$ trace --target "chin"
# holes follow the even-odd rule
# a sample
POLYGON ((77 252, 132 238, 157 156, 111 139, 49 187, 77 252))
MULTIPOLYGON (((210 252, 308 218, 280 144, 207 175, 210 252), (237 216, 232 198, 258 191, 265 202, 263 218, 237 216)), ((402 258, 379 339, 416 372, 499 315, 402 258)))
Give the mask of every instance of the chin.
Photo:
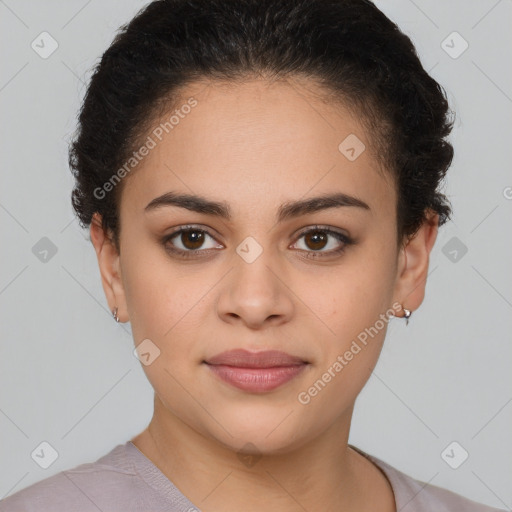
POLYGON ((296 411, 291 407, 267 408, 245 412, 235 411, 231 413, 224 413, 219 417, 223 418, 222 427, 214 423, 208 425, 208 435, 229 449, 238 453, 259 454, 263 455, 280 454, 291 452, 307 442, 308 435, 304 422, 299 421, 296 411))

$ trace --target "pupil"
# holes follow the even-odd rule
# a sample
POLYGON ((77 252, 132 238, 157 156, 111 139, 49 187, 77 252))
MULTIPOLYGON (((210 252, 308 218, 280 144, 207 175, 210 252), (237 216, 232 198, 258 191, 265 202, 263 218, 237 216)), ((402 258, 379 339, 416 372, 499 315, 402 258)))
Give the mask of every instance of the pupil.
POLYGON ((192 249, 196 249, 202 246, 204 237, 204 233, 197 231, 187 231, 182 234, 182 241, 185 247, 192 249))
POLYGON ((310 246, 310 248, 315 249, 321 249, 326 246, 325 245, 326 238, 327 238, 324 233, 317 231, 311 233, 306 236, 306 240, 311 239, 313 239, 312 246, 310 246), (320 246, 317 245, 320 244, 320 246))

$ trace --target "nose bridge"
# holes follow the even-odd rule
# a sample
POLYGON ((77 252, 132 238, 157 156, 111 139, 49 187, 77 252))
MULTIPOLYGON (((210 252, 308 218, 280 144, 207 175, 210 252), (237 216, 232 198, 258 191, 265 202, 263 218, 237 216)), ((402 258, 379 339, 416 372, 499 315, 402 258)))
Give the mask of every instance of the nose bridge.
POLYGON ((284 274, 275 248, 264 246, 253 237, 249 236, 236 247, 236 252, 233 256, 233 268, 228 279, 227 284, 223 289, 219 304, 219 314, 239 317, 249 324, 255 325, 264 321, 269 317, 286 316, 290 313, 292 304, 287 288, 283 283, 284 274))
POLYGON ((279 264, 275 249, 269 245, 265 240, 265 246, 252 236, 248 236, 236 247, 236 254, 234 257, 235 267, 232 278, 232 284, 241 291, 246 294, 257 296, 261 296, 261 300, 265 299, 268 300, 277 292, 279 287, 277 273, 275 269, 279 264))

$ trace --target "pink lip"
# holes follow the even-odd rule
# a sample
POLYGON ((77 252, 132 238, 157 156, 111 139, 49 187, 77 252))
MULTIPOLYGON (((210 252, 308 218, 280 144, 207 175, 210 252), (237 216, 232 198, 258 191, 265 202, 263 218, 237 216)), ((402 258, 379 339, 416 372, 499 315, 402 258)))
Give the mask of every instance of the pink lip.
POLYGON ((239 349, 221 353, 204 362, 222 380, 242 390, 252 392, 263 392, 270 391, 286 383, 302 372, 308 363, 297 357, 278 351, 251 352, 239 349))

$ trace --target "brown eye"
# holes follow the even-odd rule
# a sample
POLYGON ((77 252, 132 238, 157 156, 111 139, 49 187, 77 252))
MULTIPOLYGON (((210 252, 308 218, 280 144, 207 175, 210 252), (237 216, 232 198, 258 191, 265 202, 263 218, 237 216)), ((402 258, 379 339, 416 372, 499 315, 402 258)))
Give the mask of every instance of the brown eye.
POLYGON ((306 253, 305 256, 312 259, 333 256, 340 254, 350 245, 355 242, 349 236, 343 233, 319 226, 313 228, 302 232, 299 236, 295 244, 300 251, 306 253))
POLYGON ((205 230, 199 228, 193 227, 184 227, 163 238, 162 243, 167 251, 179 257, 197 257, 206 255, 211 249, 221 249, 223 246, 217 243, 214 237, 205 230))
POLYGON ((309 231, 304 237, 305 242, 308 247, 313 250, 318 250, 322 249, 326 246, 329 236, 324 233, 326 232, 318 231, 309 231))
POLYGON ((187 230, 182 232, 178 234, 181 242, 185 248, 191 250, 195 250, 200 248, 204 242, 205 236, 205 232, 198 230, 187 230))

